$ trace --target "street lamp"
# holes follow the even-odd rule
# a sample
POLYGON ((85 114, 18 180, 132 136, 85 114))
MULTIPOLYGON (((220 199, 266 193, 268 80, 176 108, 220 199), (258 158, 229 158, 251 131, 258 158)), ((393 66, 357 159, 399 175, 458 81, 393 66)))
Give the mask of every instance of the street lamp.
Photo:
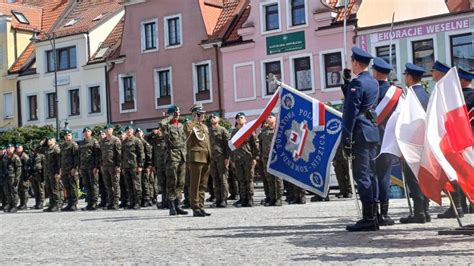
MULTIPOLYGON (((55 39, 55 33, 49 34, 45 32, 43 34, 46 36, 52 47, 53 60, 54 68, 54 79, 55 97, 54 106, 55 110, 56 130, 56 139, 59 140, 59 127, 60 127, 59 123, 58 94, 57 73, 57 55, 55 39)), ((37 35, 39 33, 35 32, 34 31, 33 36, 30 40, 35 43, 41 41, 41 39, 39 39, 37 35)))

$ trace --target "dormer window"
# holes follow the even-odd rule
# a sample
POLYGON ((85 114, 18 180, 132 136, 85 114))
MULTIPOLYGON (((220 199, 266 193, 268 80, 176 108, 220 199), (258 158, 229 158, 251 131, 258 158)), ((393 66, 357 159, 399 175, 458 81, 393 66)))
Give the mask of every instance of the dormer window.
POLYGON ((69 21, 63 26, 65 27, 69 27, 75 25, 78 21, 79 23, 79 19, 73 19, 69 21))
POLYGON ((12 10, 11 12, 18 21, 23 24, 30 24, 30 23, 24 14, 20 12, 16 11, 14 11, 12 10))
POLYGON ((98 21, 102 19, 106 13, 103 13, 99 15, 92 20, 93 22, 98 21))

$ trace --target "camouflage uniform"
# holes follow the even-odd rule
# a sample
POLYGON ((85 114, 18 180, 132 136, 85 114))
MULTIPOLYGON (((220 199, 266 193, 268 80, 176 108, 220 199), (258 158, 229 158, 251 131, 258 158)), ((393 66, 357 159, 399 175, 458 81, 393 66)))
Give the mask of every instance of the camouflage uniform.
POLYGON ((153 149, 153 155, 152 153, 153 161, 153 166, 155 167, 155 171, 157 182, 161 188, 162 196, 162 207, 167 206, 167 195, 166 191, 167 187, 166 169, 166 165, 165 161, 166 157, 166 146, 165 139, 163 135, 155 135, 151 138, 151 142, 153 149))
POLYGON ((216 199, 216 206, 218 206, 225 203, 227 199, 229 191, 228 182, 228 169, 225 163, 226 160, 229 160, 230 154, 230 150, 228 146, 228 140, 230 139, 230 135, 228 131, 223 127, 219 125, 211 126, 209 132, 209 136, 211 148, 211 158, 210 173, 213 180, 213 184, 214 192, 216 199))
POLYGON ((268 190, 269 201, 265 206, 281 205, 281 200, 283 193, 283 180, 267 172, 267 165, 272 144, 273 137, 275 132, 275 130, 267 126, 262 129, 262 130, 258 137, 260 146, 262 167, 263 178, 266 179, 268 190))
POLYGON ((6 154, 3 156, 2 163, 4 183, 3 190, 4 188, 4 194, 6 198, 7 207, 4 208, 4 211, 10 212, 14 212, 17 210, 18 200, 18 186, 22 173, 22 166, 20 158, 15 154, 10 155, 6 154))
POLYGON ((62 184, 60 178, 61 157, 59 145, 56 144, 49 147, 45 150, 45 162, 44 167, 45 187, 45 191, 49 196, 49 208, 45 211, 50 211, 52 210, 57 211, 62 205, 62 195, 63 191, 62 184))
POLYGON ((7 203, 6 202, 6 197, 4 194, 4 190, 5 180, 3 166, 3 152, 4 152, 3 148, 0 148, 0 202, 2 205, 1 210, 2 208, 3 210, 7 203))
POLYGON ((24 150, 21 154, 17 154, 20 158, 22 165, 22 174, 20 179, 19 182, 18 188, 18 192, 20 203, 19 209, 26 209, 29 197, 28 191, 30 187, 30 182, 28 176, 27 166, 28 164, 29 156, 24 150))
POLYGON ((79 159, 79 149, 78 145, 74 140, 64 142, 61 146, 61 169, 62 181, 66 192, 67 198, 67 205, 64 209, 65 211, 69 210, 73 210, 77 207, 79 188, 79 175, 78 171, 79 159))
MULTIPOLYGON (((258 160, 259 154, 256 135, 252 134, 239 148, 232 151, 231 155, 231 159, 234 164, 235 168, 235 174, 240 184, 240 201, 242 206, 253 206, 254 184, 254 167, 251 166, 253 160, 258 160)), ((238 132, 239 128, 234 128, 232 132, 231 137, 232 137, 238 132)), ((239 206, 238 204, 235 206, 239 206)))
POLYGON ((334 158, 333 163, 334 168, 339 187, 340 190, 339 197, 348 197, 351 192, 352 194, 351 188, 350 181, 348 164, 346 159, 344 158, 343 153, 342 145, 339 145, 334 158))
POLYGON ((30 157, 27 168, 29 177, 31 180, 31 184, 34 192, 35 200, 35 209, 42 209, 44 198, 45 197, 44 192, 44 164, 45 156, 39 152, 38 148, 30 157))
POLYGON ((151 184, 150 186, 151 181, 150 180, 152 175, 151 171, 152 163, 152 147, 149 142, 142 138, 138 138, 142 143, 144 152, 143 167, 141 175, 140 173, 141 178, 142 194, 142 200, 141 204, 143 208, 144 207, 151 206, 151 202, 150 198, 151 194, 151 184))
POLYGON ((121 153, 122 145, 120 139, 112 135, 108 140, 108 136, 100 141, 101 163, 101 169, 104 182, 105 186, 107 190, 107 199, 109 208, 113 207, 118 206, 118 202, 120 198, 120 189, 119 182, 120 174, 117 169, 120 169, 121 165, 122 158, 121 153))
POLYGON ((143 168, 145 157, 144 153, 144 149, 142 141, 134 136, 130 136, 125 139, 122 144, 122 170, 125 178, 126 188, 128 196, 128 203, 130 208, 139 208, 141 203, 142 195, 142 187, 141 180, 140 176, 138 172, 138 168, 143 168))
POLYGON ((100 160, 100 147, 99 142, 95 139, 91 137, 90 139, 85 139, 80 143, 79 150, 79 166, 82 180, 85 187, 87 191, 86 201, 89 207, 94 206, 94 209, 97 203, 98 199, 98 172, 100 160), (96 169, 96 173, 94 173, 94 169, 96 169))

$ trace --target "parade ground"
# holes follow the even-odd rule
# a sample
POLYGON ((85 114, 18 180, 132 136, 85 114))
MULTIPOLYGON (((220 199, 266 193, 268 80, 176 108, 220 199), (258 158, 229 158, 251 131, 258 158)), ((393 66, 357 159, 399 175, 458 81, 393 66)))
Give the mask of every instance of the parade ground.
MULTIPOLYGON (((149 207, 135 211, 129 210, 62 213, 48 213, 32 210, 11 214, 1 214, 0 241, 0 265, 35 264, 123 264, 138 263, 161 264, 167 263, 202 264, 352 264, 468 264, 474 261, 474 236, 439 236, 437 231, 458 227, 455 219, 441 219, 434 218, 442 209, 431 204, 433 222, 426 224, 399 224, 398 219, 408 214, 406 199, 391 200, 390 214, 397 220, 397 225, 382 228, 376 232, 349 233, 345 229, 346 225, 355 221, 357 215, 352 199, 338 199, 331 195, 331 202, 309 202, 305 205, 285 205, 281 207, 267 207, 208 209, 212 216, 204 218, 188 216, 170 217, 167 211, 149 207)), ((474 214, 467 214, 462 221, 466 224, 474 224, 474 214)), ((264 193, 258 190, 256 199, 259 203, 264 193)))

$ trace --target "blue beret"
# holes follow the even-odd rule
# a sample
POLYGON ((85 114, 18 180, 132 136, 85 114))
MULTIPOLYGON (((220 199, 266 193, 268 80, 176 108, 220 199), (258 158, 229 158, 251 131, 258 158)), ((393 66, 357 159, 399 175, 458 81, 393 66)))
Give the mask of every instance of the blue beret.
POLYGON ((352 50, 352 58, 357 61, 368 64, 371 60, 374 57, 365 51, 357 47, 354 47, 350 50, 352 50))
POLYGON ((441 72, 443 73, 447 73, 449 71, 450 67, 443 63, 437 60, 436 60, 434 64, 433 65, 432 70, 436 70, 441 72))
POLYGON ((405 73, 412 74, 410 75, 417 76, 423 76, 423 75, 425 72, 426 71, 422 68, 412 63, 406 63, 405 66, 405 73))
POLYGON ((239 118, 240 117, 245 117, 246 116, 245 113, 241 112, 240 112, 236 114, 235 119, 239 118))
POLYGON ((383 59, 379 57, 376 57, 373 62, 373 69, 377 70, 377 71, 385 74, 389 74, 392 69, 393 69, 392 66, 383 59))
POLYGON ((458 68, 458 75, 460 79, 471 80, 473 80, 474 78, 474 74, 467 71, 459 67, 458 68))

